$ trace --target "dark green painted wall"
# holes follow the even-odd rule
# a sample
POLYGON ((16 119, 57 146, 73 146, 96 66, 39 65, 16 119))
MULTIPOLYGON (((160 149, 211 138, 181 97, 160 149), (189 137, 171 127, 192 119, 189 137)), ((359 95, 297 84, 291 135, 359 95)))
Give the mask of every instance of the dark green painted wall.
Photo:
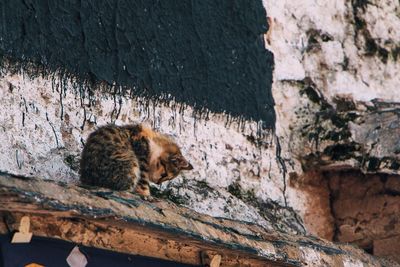
POLYGON ((97 0, 0 0, 0 53, 20 62, 32 61, 51 70, 60 69, 84 79, 122 85, 127 88, 134 88, 134 94, 158 99, 173 99, 193 106, 198 110, 205 108, 215 112, 226 112, 231 115, 249 119, 262 120, 265 128, 273 128, 275 123, 274 104, 271 92, 273 61, 273 55, 264 48, 263 34, 268 30, 265 10, 260 0, 97 0))

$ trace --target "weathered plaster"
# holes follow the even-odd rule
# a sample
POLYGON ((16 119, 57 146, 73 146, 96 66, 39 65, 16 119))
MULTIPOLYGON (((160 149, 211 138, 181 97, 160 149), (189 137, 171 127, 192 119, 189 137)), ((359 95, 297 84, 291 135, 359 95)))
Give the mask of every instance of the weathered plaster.
MULTIPOLYGON (((79 90, 67 82, 61 87, 54 86, 52 77, 30 79, 24 72, 12 75, 6 71, 0 83, 0 116, 1 122, 0 169, 15 173, 37 176, 71 182, 77 182, 77 163, 83 140, 98 125, 113 122, 118 123, 145 122, 164 132, 174 135, 196 169, 173 182, 161 186, 161 191, 168 192, 167 197, 203 213, 259 223, 270 229, 274 227, 295 232, 302 228, 291 208, 304 217, 309 211, 312 195, 289 183, 289 178, 302 182, 304 170, 318 169, 322 166, 328 166, 333 169, 348 168, 368 170, 357 158, 370 148, 369 156, 381 158, 397 158, 395 138, 390 138, 389 125, 396 126, 398 107, 393 103, 390 112, 384 111, 386 102, 400 102, 399 23, 399 1, 326 1, 322 0, 280 1, 263 0, 271 28, 265 36, 266 48, 274 54, 275 65, 272 88, 277 119, 275 132, 264 132, 262 137, 257 139, 258 123, 248 121, 243 124, 238 124, 225 115, 210 113, 208 118, 198 118, 188 105, 182 109, 179 104, 148 103, 145 99, 114 98, 109 94, 102 94, 98 90, 89 106, 88 97, 82 98, 79 90), (327 147, 339 144, 348 144, 353 142, 365 147, 348 158, 338 160, 325 153, 327 147), (278 211, 279 222, 272 220, 272 216, 261 213, 266 210, 278 211), (384 121, 382 129, 375 131, 373 127, 380 120, 384 121), (236 184, 240 184, 240 195, 234 189, 236 184), (376 133, 386 137, 376 139, 376 133), (261 206, 270 203, 275 205, 261 206)), ((368 171, 394 173, 393 169, 387 168, 383 165, 368 171)), ((349 259, 346 266, 359 266, 358 262, 349 259)))
MULTIPOLYGON (((297 177, 301 177, 305 166, 308 169, 319 168, 320 161, 327 160, 320 152, 314 162, 307 161, 309 155, 338 142, 318 140, 320 149, 316 148, 316 140, 310 137, 309 132, 318 132, 319 127, 327 132, 336 131, 329 119, 319 117, 326 104, 331 107, 331 111, 336 112, 338 104, 334 101, 338 96, 348 98, 357 103, 362 100, 354 109, 368 117, 365 105, 373 106, 372 100, 378 98, 383 102, 400 102, 400 94, 398 94, 400 64, 398 58, 398 46, 400 42, 398 32, 400 20, 398 13, 400 4, 396 1, 325 1, 321 0, 285 1, 273 1, 263 0, 272 27, 266 37, 266 47, 274 53, 276 66, 274 74, 273 93, 276 104, 275 108, 277 115, 276 132, 282 147, 282 154, 289 172, 295 173, 297 177), (316 98, 325 103, 315 101, 316 98)), ((309 200, 295 188, 289 187, 287 191, 288 203, 304 216, 309 200)), ((351 123, 344 125, 351 129, 351 136, 341 143, 351 142, 354 137, 361 145, 364 141, 356 137, 357 126, 351 123)), ((337 165, 342 167, 363 168, 362 164, 353 159, 337 165)), ((393 147, 393 142, 382 142, 382 138, 378 147, 393 147)), ((379 149, 380 157, 388 157, 387 149, 379 149)), ((394 172, 382 167, 373 171, 394 172)), ((364 124, 358 136, 369 127, 364 124)))
MULTIPOLYGON (((78 173, 80 153, 87 135, 98 126, 113 122, 120 124, 143 122, 165 133, 172 135, 182 147, 183 152, 195 168, 168 184, 161 185, 161 189, 181 199, 182 203, 199 211, 216 216, 225 217, 246 221, 256 221, 271 228, 279 227, 289 231, 303 231, 298 218, 291 216, 292 223, 283 222, 283 226, 260 215, 258 210, 248 202, 254 203, 274 201, 283 205, 282 178, 281 167, 275 157, 274 137, 272 132, 265 132, 262 137, 257 135, 259 125, 253 122, 237 123, 225 115, 209 114, 209 119, 200 118, 187 106, 183 108, 177 104, 156 104, 140 99, 132 99, 128 97, 114 97, 109 94, 103 94, 98 91, 90 100, 82 96, 77 88, 69 82, 63 83, 56 77, 41 77, 31 78, 22 71, 20 74, 5 73, 0 81, 2 114, 1 113, 2 137, 1 149, 2 159, 0 165, 1 170, 28 176, 35 176, 67 182, 78 182, 78 173), (234 183, 239 184, 243 192, 251 192, 253 198, 246 202, 228 192, 228 187, 234 183), (262 142, 261 146, 255 143, 262 142)), ((278 209, 277 213, 283 212, 284 208, 274 205, 278 209)), ((295 214, 289 210, 289 214, 295 214)))

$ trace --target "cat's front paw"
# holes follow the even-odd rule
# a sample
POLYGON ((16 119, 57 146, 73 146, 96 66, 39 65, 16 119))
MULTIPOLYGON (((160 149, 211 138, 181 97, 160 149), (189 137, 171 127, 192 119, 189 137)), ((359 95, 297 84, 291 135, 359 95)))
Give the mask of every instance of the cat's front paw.
POLYGON ((146 196, 141 196, 142 199, 147 201, 150 202, 160 202, 161 200, 150 195, 146 196))

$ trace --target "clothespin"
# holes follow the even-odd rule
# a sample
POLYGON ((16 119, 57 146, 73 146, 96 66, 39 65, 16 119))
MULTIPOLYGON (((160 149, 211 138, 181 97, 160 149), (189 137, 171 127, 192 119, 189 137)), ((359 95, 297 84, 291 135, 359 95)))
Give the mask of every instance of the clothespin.
POLYGON ((221 255, 214 255, 211 260, 210 265, 210 267, 219 267, 221 263, 222 258, 221 255))
POLYGON ((205 251, 202 251, 200 255, 201 257, 201 262, 203 266, 216 267, 220 267, 222 259, 222 256, 218 254, 213 254, 209 252, 205 251))
POLYGON ((30 227, 30 218, 27 216, 23 216, 21 219, 19 227, 19 231, 15 233, 12 239, 11 243, 29 243, 31 240, 33 234, 30 231, 29 233, 30 227))

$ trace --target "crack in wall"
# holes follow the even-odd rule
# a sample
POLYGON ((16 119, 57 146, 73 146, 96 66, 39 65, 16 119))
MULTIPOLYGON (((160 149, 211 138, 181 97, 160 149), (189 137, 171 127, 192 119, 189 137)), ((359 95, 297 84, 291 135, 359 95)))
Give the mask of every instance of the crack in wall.
POLYGON ((279 167, 280 165, 281 176, 282 174, 283 187, 282 191, 284 202, 285 207, 289 206, 288 205, 286 196, 287 184, 286 178, 287 170, 286 164, 284 159, 282 158, 281 153, 281 147, 278 136, 274 135, 275 137, 276 153, 276 157, 275 157, 278 164, 279 167))
POLYGON ((59 149, 59 142, 57 134, 53 124, 49 119, 48 117, 48 113, 46 111, 45 115, 46 113, 46 119, 50 126, 53 132, 55 139, 57 149, 58 147, 59 149))

